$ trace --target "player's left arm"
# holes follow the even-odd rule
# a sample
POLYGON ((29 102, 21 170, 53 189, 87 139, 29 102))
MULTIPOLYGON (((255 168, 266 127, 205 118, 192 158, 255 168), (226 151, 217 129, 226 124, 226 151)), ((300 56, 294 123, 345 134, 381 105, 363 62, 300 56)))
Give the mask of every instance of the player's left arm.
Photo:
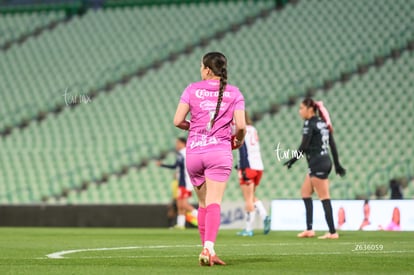
POLYGON ((332 132, 330 132, 329 135, 329 144, 331 149, 332 155, 334 162, 335 169, 336 173, 342 177, 343 176, 346 174, 346 170, 342 167, 339 161, 339 157, 335 141, 332 132))
POLYGON ((176 127, 181 129, 184 130, 189 130, 190 126, 190 123, 187 119, 186 121, 186 117, 189 112, 190 108, 189 109, 189 104, 187 103, 180 102, 177 107, 173 122, 176 127))
POLYGON ((245 110, 244 112, 244 108, 243 110, 235 110, 233 116, 233 117, 235 124, 236 131, 235 131, 234 148, 237 149, 241 147, 244 141, 244 140, 246 133, 245 110))

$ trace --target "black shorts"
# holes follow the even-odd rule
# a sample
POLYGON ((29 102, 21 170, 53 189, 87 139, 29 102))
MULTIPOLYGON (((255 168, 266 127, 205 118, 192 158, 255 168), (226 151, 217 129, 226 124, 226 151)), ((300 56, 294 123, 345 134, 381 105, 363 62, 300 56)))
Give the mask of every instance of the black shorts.
POLYGON ((330 156, 318 156, 316 157, 312 157, 312 158, 308 160, 309 172, 310 177, 316 177, 322 179, 327 179, 332 169, 332 163, 329 157, 330 156))

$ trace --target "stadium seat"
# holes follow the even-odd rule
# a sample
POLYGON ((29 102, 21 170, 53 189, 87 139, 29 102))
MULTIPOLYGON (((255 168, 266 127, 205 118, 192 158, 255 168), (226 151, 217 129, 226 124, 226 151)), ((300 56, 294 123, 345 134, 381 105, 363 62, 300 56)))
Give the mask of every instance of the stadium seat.
MULTIPOLYGON (((409 31, 411 2, 369 1, 364 5, 357 1, 311 1, 299 2, 241 29, 177 59, 123 85, 118 85, 109 93, 105 93, 76 108, 66 108, 57 115, 51 115, 40 124, 35 123, 23 130, 16 129, 10 137, 1 140, 0 153, 0 168, 11 172, 0 173, 0 182, 7 182, 1 201, 6 203, 39 202, 43 196, 53 197, 69 188, 80 187, 83 181, 94 181, 106 174, 116 173, 123 167, 139 163, 144 159, 153 160, 163 151, 173 150, 174 138, 185 133, 174 129, 171 121, 180 95, 189 82, 198 80, 200 57, 209 50, 222 50, 229 58, 229 82, 239 86, 245 95, 247 110, 267 112, 272 103, 284 103, 292 96, 303 96, 306 88, 320 86, 325 79, 336 78, 345 70, 355 70, 360 62, 370 62, 376 56, 400 47, 414 38, 413 33, 409 31), (27 186, 36 189, 31 197, 24 191, 27 186), (350 11, 346 17, 342 14, 345 9, 350 11), (396 14, 407 14, 395 20, 396 14)), ((66 88, 73 93, 85 93, 125 74, 183 47, 181 42, 190 43, 268 7, 274 1, 267 1, 257 5, 248 2, 133 8, 91 11, 34 39, 0 54, 0 88, 6 99, 0 103, 2 117, 0 127, 19 122, 19 118, 28 118, 63 101, 66 88), (192 18, 202 18, 207 13, 211 13, 211 20, 203 24, 212 23, 212 30, 196 24, 183 26, 181 12, 192 18), (222 16, 224 10, 233 11, 240 10, 236 18, 222 16), (155 21, 152 34, 147 31, 147 22, 155 21), (8 91, 21 91, 18 96, 12 96, 8 91), (21 81, 15 81, 17 75, 21 77, 21 81), (178 38, 170 35, 178 32, 178 38)), ((354 76, 344 84, 336 84, 327 94, 319 90, 315 97, 324 100, 332 113, 341 159, 348 171, 346 180, 332 175, 332 185, 351 182, 355 185, 354 194, 367 193, 367 175, 377 169, 387 167, 398 159, 412 157, 412 130, 413 99, 410 90, 412 86, 413 55, 405 52, 399 59, 387 61, 382 67, 372 68, 364 75, 354 76), (394 150, 384 151, 384 144, 391 144, 394 150)), ((262 152, 266 169, 259 193, 264 199, 281 198, 296 198, 306 170, 306 161, 302 160, 289 171, 276 158, 274 150, 279 142, 286 148, 296 149, 300 142, 301 123, 296 107, 283 106, 276 115, 267 114, 255 124, 261 137, 262 152)), ((151 163, 146 168, 113 178, 99 188, 93 182, 85 192, 70 191, 67 203, 164 203, 170 200, 171 171, 160 169, 151 163)), ((241 200, 240 192, 234 170, 226 195, 228 200, 241 200)), ((333 194, 333 198, 350 198, 351 194, 347 189, 339 188, 333 194)))

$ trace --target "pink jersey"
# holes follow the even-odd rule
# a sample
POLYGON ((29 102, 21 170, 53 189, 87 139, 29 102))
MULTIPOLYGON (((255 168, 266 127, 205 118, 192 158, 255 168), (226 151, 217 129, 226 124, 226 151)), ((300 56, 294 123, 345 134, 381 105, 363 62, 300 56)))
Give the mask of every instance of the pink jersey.
POLYGON ((236 86, 227 85, 223 94, 223 98, 219 112, 212 129, 208 131, 208 125, 215 112, 219 90, 219 80, 206 80, 198 82, 191 83, 184 91, 179 102, 189 104, 191 117, 189 133, 187 141, 187 154, 192 153, 204 153, 210 151, 231 151, 231 125, 233 118, 233 114, 235 110, 244 110, 244 97, 236 86))

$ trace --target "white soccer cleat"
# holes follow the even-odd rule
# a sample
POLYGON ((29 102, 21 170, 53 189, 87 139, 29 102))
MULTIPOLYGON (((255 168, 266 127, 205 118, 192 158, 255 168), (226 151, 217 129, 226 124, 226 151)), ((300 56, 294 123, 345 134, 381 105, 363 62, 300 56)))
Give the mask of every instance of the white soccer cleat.
POLYGON ((203 248, 203 249, 199 256, 199 262, 201 266, 213 266, 214 264, 214 263, 211 258, 211 255, 208 249, 207 248, 203 248))

